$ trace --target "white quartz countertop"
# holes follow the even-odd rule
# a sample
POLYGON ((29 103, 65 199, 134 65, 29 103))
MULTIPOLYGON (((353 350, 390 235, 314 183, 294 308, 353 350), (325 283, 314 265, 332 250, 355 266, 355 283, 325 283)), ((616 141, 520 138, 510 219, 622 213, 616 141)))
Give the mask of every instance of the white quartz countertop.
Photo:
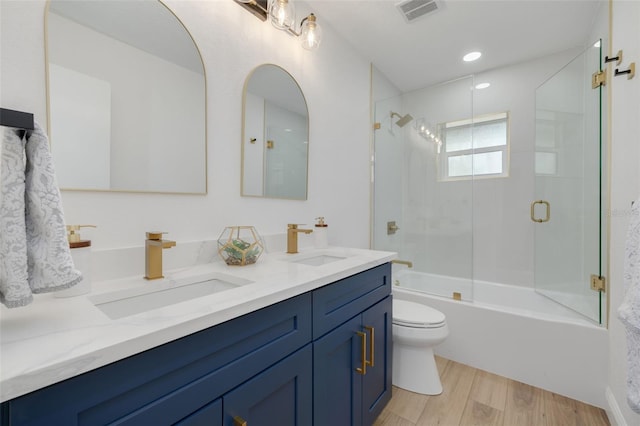
POLYGON ((390 261, 396 257, 395 253, 360 249, 331 247, 326 249, 310 249, 294 255, 279 253, 264 254, 256 264, 240 267, 217 262, 166 271, 164 279, 148 281, 139 276, 93 283, 91 294, 68 298, 56 298, 50 294, 37 296, 34 302, 27 307, 14 309, 0 308, 0 401, 6 401, 130 356, 347 277, 390 261), (169 286, 193 276, 215 274, 252 282, 235 288, 112 320, 94 304, 113 292, 131 292, 156 286, 169 286), (316 267, 291 261, 322 255, 341 258, 316 267))

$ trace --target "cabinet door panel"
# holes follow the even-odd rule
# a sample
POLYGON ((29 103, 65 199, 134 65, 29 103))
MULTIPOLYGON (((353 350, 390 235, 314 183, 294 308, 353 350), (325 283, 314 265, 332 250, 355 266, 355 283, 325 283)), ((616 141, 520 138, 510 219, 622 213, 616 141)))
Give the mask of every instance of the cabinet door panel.
POLYGON ((312 346, 309 345, 281 361, 240 386, 223 397, 224 413, 224 426, 234 426, 234 417, 238 416, 252 426, 307 426, 312 424, 312 346))
POLYGON ((186 418, 176 423, 175 426, 222 426, 222 398, 219 398, 186 418))
POLYGON ((362 387, 360 374, 356 372, 355 368, 361 366, 361 353, 362 347, 361 340, 357 333, 361 331, 361 317, 357 316, 318 340, 314 344, 314 425, 322 426, 329 425, 337 425, 344 426, 361 424, 362 387))
MULTIPOLYGON (((366 311, 362 315, 362 324, 371 339, 371 330, 373 330, 374 339, 373 352, 374 366, 367 368, 367 373, 362 377, 363 383, 363 424, 371 426, 391 397, 392 377, 391 373, 392 357, 392 298, 389 296, 366 311)), ((368 346, 367 351, 369 360, 373 357, 368 346)))

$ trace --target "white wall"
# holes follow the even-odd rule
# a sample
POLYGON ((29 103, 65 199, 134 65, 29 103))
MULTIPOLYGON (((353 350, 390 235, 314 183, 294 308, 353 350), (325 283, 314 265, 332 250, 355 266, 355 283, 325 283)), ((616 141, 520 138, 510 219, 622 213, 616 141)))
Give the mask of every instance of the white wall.
MULTIPOLYGON (((217 238, 226 225, 254 225, 264 235, 285 232, 287 223, 311 223, 316 216, 324 216, 329 225, 329 244, 359 247, 369 247, 369 133, 370 65, 324 24, 324 43, 317 52, 303 50, 297 40, 259 20, 232 1, 224 0, 203 1, 167 0, 166 4, 174 11, 191 33, 203 56, 207 79, 208 163, 208 196, 119 193, 62 192, 67 223, 92 223, 99 227, 85 234, 93 240, 94 249, 141 246, 147 230, 169 231, 168 237, 179 242, 217 238), (246 198, 240 196, 241 109, 243 84, 247 75, 258 65, 272 62, 288 70, 299 83, 307 99, 310 117, 309 170, 309 196, 307 201, 294 201, 246 198)), ((0 2, 1 83, 0 104, 4 107, 33 112, 37 121, 46 126, 46 103, 43 23, 45 1, 4 1, 0 2)), ((298 7, 298 16, 304 15, 302 7, 298 7)))
MULTIPOLYGON (((630 80, 623 76, 609 78, 612 99, 611 142, 611 210, 609 214, 611 222, 610 239, 610 248, 609 299, 610 303, 609 332, 609 383, 608 396, 610 404, 609 416, 614 424, 633 426, 640 424, 640 414, 633 413, 626 402, 626 390, 627 368, 626 360, 627 348, 624 328, 617 318, 617 310, 624 297, 623 273, 626 230, 628 226, 631 202, 637 200, 640 195, 640 79, 637 74, 634 79, 630 80)), ((622 49, 624 53, 623 63, 618 67, 622 70, 627 68, 630 62, 640 63, 640 3, 636 1, 622 1, 614 0, 613 5, 612 48, 608 56, 615 56, 615 52, 622 49)), ((609 68, 609 72, 613 71, 615 65, 609 68)))

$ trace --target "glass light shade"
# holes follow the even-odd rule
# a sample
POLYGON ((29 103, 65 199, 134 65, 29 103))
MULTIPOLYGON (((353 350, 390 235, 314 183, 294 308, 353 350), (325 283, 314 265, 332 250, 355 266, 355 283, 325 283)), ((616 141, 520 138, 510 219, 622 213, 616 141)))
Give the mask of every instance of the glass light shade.
POLYGON ((322 28, 317 24, 315 15, 310 14, 304 22, 302 26, 301 33, 301 39, 302 47, 308 50, 313 50, 319 47, 322 38, 322 28))
POLYGON ((270 20, 273 26, 282 30, 286 30, 293 27, 294 25, 295 16, 293 4, 286 0, 272 0, 269 9, 270 20))

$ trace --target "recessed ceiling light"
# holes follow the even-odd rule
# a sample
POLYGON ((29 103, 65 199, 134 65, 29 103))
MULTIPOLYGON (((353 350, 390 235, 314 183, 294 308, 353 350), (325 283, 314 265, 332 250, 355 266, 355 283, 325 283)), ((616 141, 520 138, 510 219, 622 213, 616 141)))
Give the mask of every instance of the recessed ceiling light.
POLYGON ((475 86, 476 89, 484 89, 489 87, 490 85, 490 83, 486 82, 482 83, 480 83, 475 86))
POLYGON ((465 62, 469 62, 474 61, 480 58, 482 54, 481 52, 475 51, 464 55, 463 59, 465 62))

